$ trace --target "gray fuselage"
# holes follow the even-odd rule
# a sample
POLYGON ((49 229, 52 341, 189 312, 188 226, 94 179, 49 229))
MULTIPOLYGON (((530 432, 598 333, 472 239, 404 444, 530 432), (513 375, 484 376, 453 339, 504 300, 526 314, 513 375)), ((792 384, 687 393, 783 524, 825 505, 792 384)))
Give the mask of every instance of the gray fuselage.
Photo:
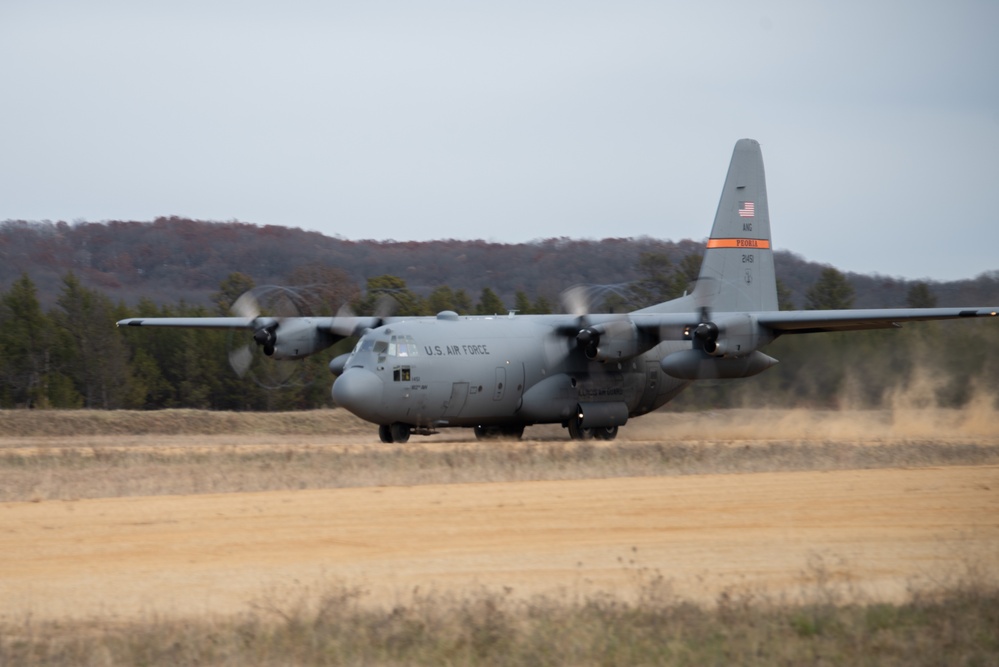
POLYGON ((658 364, 663 356, 689 345, 663 343, 646 353, 623 361, 591 362, 575 346, 575 340, 555 333, 554 324, 565 318, 501 316, 459 318, 449 313, 436 318, 403 321, 366 332, 345 364, 343 375, 334 384, 333 394, 336 402, 364 419, 378 424, 405 423, 420 428, 514 424, 563 423, 583 404, 600 408, 612 405, 625 411, 628 417, 642 415, 663 405, 690 383, 665 376, 658 364))

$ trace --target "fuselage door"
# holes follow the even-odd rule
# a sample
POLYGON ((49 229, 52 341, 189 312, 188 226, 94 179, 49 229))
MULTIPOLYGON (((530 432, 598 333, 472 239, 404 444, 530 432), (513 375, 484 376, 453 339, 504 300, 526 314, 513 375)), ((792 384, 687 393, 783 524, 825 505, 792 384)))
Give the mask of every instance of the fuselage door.
POLYGON ((500 401, 503 399, 507 377, 506 367, 497 367, 495 373, 494 401, 500 401))
POLYGON ((640 409, 644 411, 650 411, 655 404, 658 392, 658 384, 660 369, 658 361, 646 361, 646 377, 644 389, 640 402, 640 409))
POLYGON ((455 382, 452 386, 452 391, 443 417, 447 418, 455 417, 459 416, 465 404, 469 391, 469 382, 455 382))

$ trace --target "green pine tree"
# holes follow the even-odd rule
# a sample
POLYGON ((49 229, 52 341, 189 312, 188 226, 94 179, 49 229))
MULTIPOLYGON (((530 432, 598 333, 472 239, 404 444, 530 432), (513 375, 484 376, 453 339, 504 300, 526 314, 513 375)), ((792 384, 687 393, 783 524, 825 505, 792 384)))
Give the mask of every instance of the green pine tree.
POLYGON ((492 289, 487 287, 483 289, 475 312, 479 315, 491 315, 506 314, 506 309, 502 302, 492 289))
POLYGON ((806 293, 806 309, 811 310, 828 310, 849 309, 853 306, 854 290, 843 274, 833 267, 828 267, 822 271, 820 277, 806 293))

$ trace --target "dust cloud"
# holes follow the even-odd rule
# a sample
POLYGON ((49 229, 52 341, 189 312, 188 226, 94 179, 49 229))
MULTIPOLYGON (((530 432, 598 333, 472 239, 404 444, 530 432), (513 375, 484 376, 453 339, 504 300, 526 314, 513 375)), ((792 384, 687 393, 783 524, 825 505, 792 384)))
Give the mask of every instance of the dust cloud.
POLYGON ((920 441, 950 442, 983 441, 989 442, 999 439, 999 399, 994 388, 986 388, 979 384, 970 388, 971 397, 962 408, 948 408, 939 406, 938 395, 947 382, 926 373, 916 373, 905 386, 891 391, 883 401, 885 408, 871 409, 866 407, 860 391, 846 390, 839 396, 839 409, 786 408, 774 407, 731 409, 701 412, 660 412, 653 416, 631 420, 621 434, 635 440, 659 439, 705 441, 726 441, 867 442, 874 443, 920 441))

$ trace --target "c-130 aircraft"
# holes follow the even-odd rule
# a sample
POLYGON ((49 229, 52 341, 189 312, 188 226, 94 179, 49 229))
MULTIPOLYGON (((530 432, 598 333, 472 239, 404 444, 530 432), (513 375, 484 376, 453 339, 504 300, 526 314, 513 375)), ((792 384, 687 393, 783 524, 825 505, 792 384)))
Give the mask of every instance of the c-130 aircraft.
POLYGON ((761 350, 781 335, 900 327, 902 322, 997 316, 995 307, 786 311, 778 310, 769 213, 761 149, 757 140, 743 139, 736 143, 696 285, 690 295, 624 314, 590 314, 583 307, 570 314, 465 316, 447 310, 434 317, 268 317, 252 311, 243 317, 203 318, 137 318, 118 321, 119 326, 199 327, 249 330, 264 353, 278 360, 302 359, 352 335, 360 338, 353 351, 331 360, 330 369, 337 376, 331 393, 337 405, 378 426, 382 442, 406 442, 412 434, 429 435, 449 427, 473 427, 476 437, 521 437, 527 425, 559 423, 573 439, 613 439, 628 420, 662 407, 695 381, 755 376, 778 362, 761 350))

